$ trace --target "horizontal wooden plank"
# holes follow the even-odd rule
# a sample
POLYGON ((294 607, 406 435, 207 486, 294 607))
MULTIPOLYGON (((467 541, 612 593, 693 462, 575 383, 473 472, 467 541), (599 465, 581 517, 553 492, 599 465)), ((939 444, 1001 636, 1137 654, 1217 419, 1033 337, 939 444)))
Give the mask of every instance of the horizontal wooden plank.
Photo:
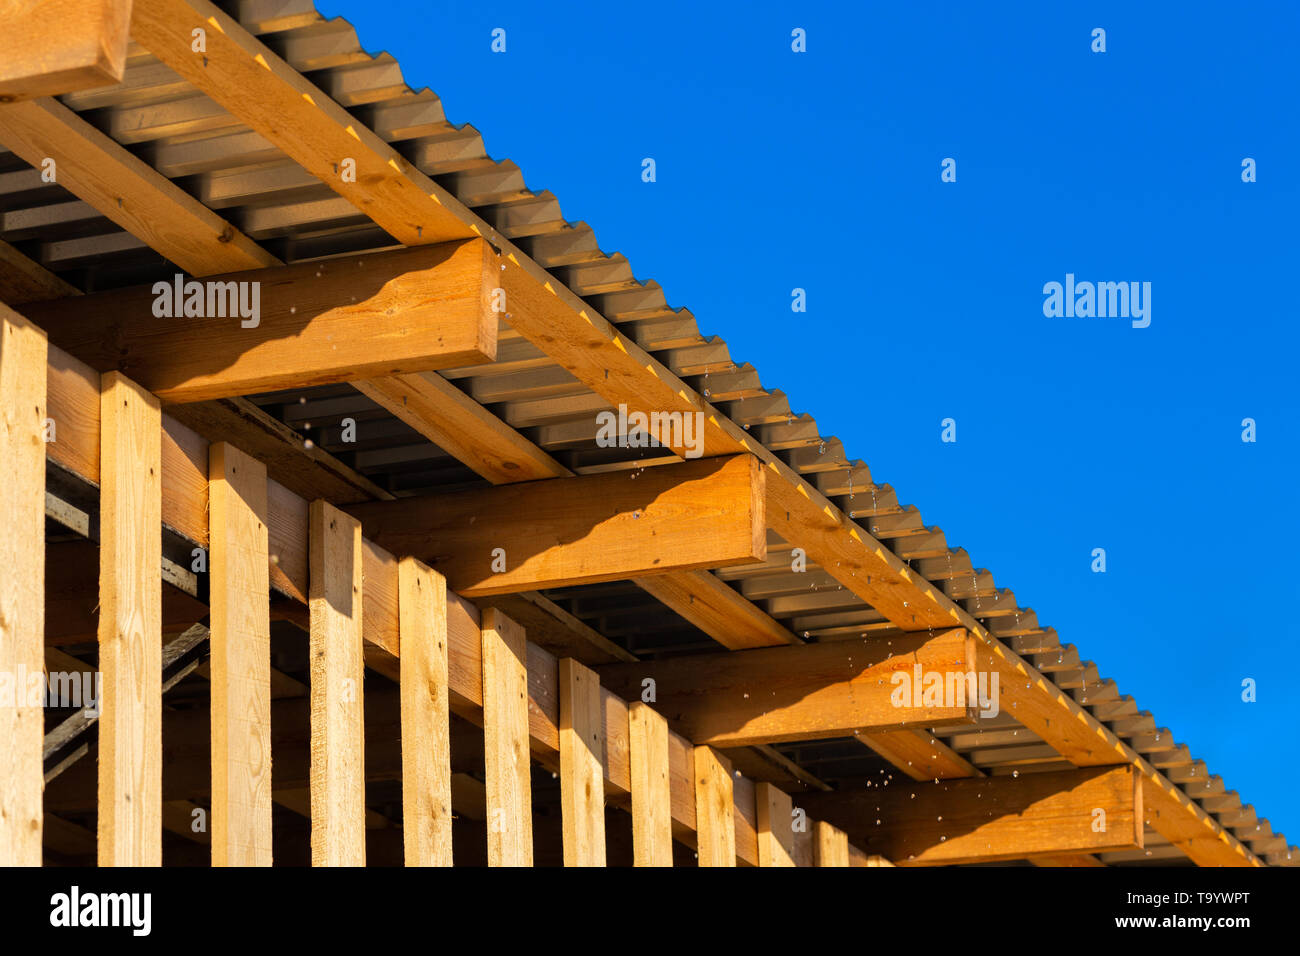
POLYGON ((603 684, 626 697, 640 694, 647 679, 654 681, 655 706, 677 730, 696 743, 728 747, 847 736, 874 730, 935 726, 972 721, 979 710, 978 698, 968 698, 975 657, 974 641, 965 629, 956 628, 933 635, 915 634, 884 640, 841 641, 659 659, 654 661, 603 665, 598 669, 603 684), (932 700, 924 688, 937 688, 932 700))
POLYGON ((48 333, 52 342, 99 370, 120 370, 168 402, 192 402, 292 387, 320 385, 385 374, 464 366, 494 359, 498 316, 491 310, 494 253, 481 239, 397 251, 233 273, 197 280, 181 277, 128 289, 29 304, 25 313, 48 333))
POLYGON ((867 853, 881 855, 901 866, 971 863, 1029 858, 1044 855, 1100 852, 1143 847, 1143 809, 1140 776, 1132 766, 1118 766, 981 778, 915 783, 844 792, 802 794, 799 801, 810 813, 841 828, 867 853))
POLYGON ((469 597, 620 579, 678 569, 751 563, 766 556, 766 543, 761 472, 749 456, 702 460, 644 470, 515 484, 434 496, 357 504, 346 509, 361 519, 367 537, 392 552, 412 555, 444 574, 452 590, 469 597))

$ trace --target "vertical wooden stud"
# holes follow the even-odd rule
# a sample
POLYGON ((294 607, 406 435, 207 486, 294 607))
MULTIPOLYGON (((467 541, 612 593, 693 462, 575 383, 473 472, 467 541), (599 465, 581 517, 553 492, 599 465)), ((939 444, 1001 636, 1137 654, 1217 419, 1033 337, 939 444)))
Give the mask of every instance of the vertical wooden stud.
POLYGON ((403 834, 406 866, 452 866, 452 823, 448 685, 447 596, 445 577, 409 556, 398 563, 399 648, 402 755, 403 834))
POLYGON ((793 867, 794 833, 792 822, 793 804, 790 795, 770 783, 761 782, 756 785, 758 860, 760 867, 793 867))
POLYGON ((210 445, 209 479, 212 789, 211 837, 214 866, 269 866, 272 862, 269 575, 266 470, 262 464, 226 442, 210 445))
POLYGON ((99 703, 98 826, 98 861, 100 866, 160 866, 162 861, 161 590, 161 414, 158 399, 117 372, 108 372, 101 378, 101 472, 99 616, 99 667, 102 685, 99 703))
POLYGON ((361 522, 322 500, 312 501, 309 511, 310 564, 309 611, 311 760, 310 775, 312 866, 365 866, 365 823, 362 600, 361 522))
POLYGON ((12 699, 0 701, 0 866, 40 866, 42 859, 42 813, 44 712, 41 699, 29 700, 30 674, 41 680, 44 656, 45 526, 45 432, 48 346, 44 332, 19 315, 0 304, 0 515, 0 671, 9 676, 12 699))
POLYGON ((558 665, 560 717, 559 727, 563 850, 564 866, 606 866, 604 820, 604 772, 605 730, 599 678, 595 672, 571 658, 562 658, 558 665))
POLYGON ((733 787, 731 778, 732 768, 730 761, 711 747, 699 746, 694 748, 694 782, 696 801, 698 864, 703 867, 736 866, 735 833, 735 811, 733 787))
POLYGON ((629 703, 629 762, 630 766, 634 864, 638 866, 654 866, 671 867, 673 863, 669 769, 669 732, 666 720, 642 700, 629 703))
POLYGON ((488 861, 490 866, 531 866, 533 858, 531 819, 531 786, 529 756, 528 698, 525 631, 495 607, 483 610, 481 621, 486 814, 488 837, 488 861))

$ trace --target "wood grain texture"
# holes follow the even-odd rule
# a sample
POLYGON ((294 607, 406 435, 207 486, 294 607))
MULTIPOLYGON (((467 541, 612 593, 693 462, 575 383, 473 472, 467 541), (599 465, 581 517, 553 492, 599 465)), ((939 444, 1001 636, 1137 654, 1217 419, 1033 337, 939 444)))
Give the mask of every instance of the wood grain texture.
POLYGON ((8 243, 0 240, 0 301, 15 306, 34 301, 80 295, 79 290, 29 258, 8 243))
POLYGON ((391 551, 413 555, 446 575, 449 587, 466 598, 617 579, 684 568, 751 563, 766 556, 766 541, 761 474, 750 457, 693 461, 643 471, 532 482, 427 497, 365 503, 346 509, 362 520, 368 538, 391 551))
POLYGON ((54 343, 100 370, 119 369, 166 401, 179 403, 224 398, 283 388, 331 384, 381 374, 471 365, 492 360, 496 351, 497 315, 491 312, 492 250, 480 239, 213 276, 194 287, 198 314, 177 314, 182 307, 190 313, 190 292, 175 278, 149 285, 31 304, 27 315, 45 329, 54 343), (256 293, 257 316, 245 318, 252 308, 256 293))
MULTIPOLYGON (((928 703, 911 699, 917 673, 966 675, 974 669, 974 641, 963 628, 895 638, 888 643, 874 639, 829 642, 680 657, 648 662, 603 665, 598 668, 603 682, 616 692, 631 697, 647 677, 655 681, 659 709, 676 729, 695 743, 729 747, 853 735, 860 731, 917 726, 929 727, 968 722, 978 710, 974 702, 956 698, 928 703), (905 702, 896 696, 901 680, 910 694, 905 702)), ((952 679, 953 690, 968 691, 967 683, 952 679)))
POLYGON ((0 142, 38 169, 46 156, 56 160, 58 183, 191 275, 197 276, 277 265, 280 261, 154 169, 54 99, 43 99, 0 106, 0 142))
POLYGON ((447 595, 445 578, 410 557, 398 563, 402 766, 403 834, 406 866, 452 866, 452 805, 448 692, 447 595))
POLYGON ((212 860, 214 866, 270 866, 272 861, 269 568, 267 521, 267 482, 263 466, 227 443, 210 446, 210 552, 211 662, 212 860))
POLYGON ((848 837, 845 832, 824 821, 813 821, 812 833, 813 839, 813 865, 819 867, 846 867, 850 866, 848 837))
POLYGON ((55 96, 79 90, 119 83, 123 77, 132 0, 6 0, 3 11, 3 28, 0 32, 0 104, 34 97, 55 96))
POLYGON ((486 609, 482 616, 482 709, 485 750, 485 778, 488 842, 488 861, 490 866, 532 866, 533 856, 529 735, 527 643, 522 629, 496 609, 486 609))
POLYGON ((160 866, 162 862, 162 744, 161 418, 159 400, 118 372, 104 374, 101 395, 101 485, 99 569, 99 666, 102 678, 99 725, 98 860, 100 866, 160 866))
POLYGON ((458 203, 384 141, 286 63, 227 14, 205 0, 135 0, 131 34, 154 55, 359 208, 406 246, 470 237, 474 233, 445 206, 458 203), (190 25, 209 22, 206 57, 195 57, 191 50, 190 25), (356 160, 355 182, 343 179, 339 165, 346 157, 356 160))
POLYGON ((839 827, 868 854, 883 856, 900 866, 943 865, 1031 858, 1035 856, 1098 852, 1143 847, 1143 814, 1140 776, 1132 766, 1111 767, 910 784, 845 792, 804 794, 800 799, 810 813, 839 827))
POLYGON ((42 678, 44 641, 45 539, 45 442, 47 341, 37 326, 0 304, 0 514, 0 645, 0 673, 7 674, 11 699, 0 706, 0 866, 39 866, 42 858, 42 814, 44 710, 40 699, 32 700, 25 695, 32 676, 38 681, 42 678))
POLYGON ((628 745, 631 779, 631 807, 633 823, 634 866, 672 867, 673 863, 672 836, 672 800, 670 778, 669 732, 667 722, 650 705, 639 700, 628 703, 629 734, 628 745))
POLYGON ((310 558, 309 631, 311 742, 311 845, 313 866, 365 866, 365 749, 363 695, 362 581, 361 524, 321 499, 310 503, 310 558))
POLYGON ((736 863, 736 804, 733 790, 731 762, 711 747, 697 746, 693 750, 698 865, 702 867, 734 867, 736 863))
POLYGON ((755 784, 756 798, 758 853, 759 867, 791 867, 795 866, 794 857, 793 802, 791 796, 772 784, 765 782, 755 784))
POLYGON ((561 806, 564 866, 606 866, 604 778, 605 724, 599 679, 595 672, 570 657, 558 661, 561 806))
POLYGON ((355 383, 357 389, 493 484, 502 484, 568 476, 571 472, 547 453, 436 372, 400 375, 355 383))

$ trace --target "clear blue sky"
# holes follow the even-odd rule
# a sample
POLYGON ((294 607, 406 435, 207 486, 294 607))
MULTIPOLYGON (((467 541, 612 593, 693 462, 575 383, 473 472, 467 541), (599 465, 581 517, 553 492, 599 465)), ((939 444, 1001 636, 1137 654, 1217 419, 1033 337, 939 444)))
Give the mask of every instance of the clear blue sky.
POLYGON ((514 159, 531 189, 554 191, 567 218, 590 222, 605 251, 625 253, 639 278, 651 278, 763 376, 896 490, 1071 643, 1291 839, 1300 844, 1296 602, 1300 572, 1295 466, 1297 461, 1297 181, 1300 6, 1292 3, 746 4, 482 3, 320 0, 322 12, 351 19, 368 51, 393 53, 411 85, 437 90, 451 121, 476 125, 493 157, 514 159), (1042 285, 1070 272, 1082 280, 1152 282, 1152 325, 1138 330, 1122 319, 1045 318, 1042 285), (791 315, 792 288, 808 289, 808 314, 791 315), (943 158, 957 159, 957 183, 940 183, 943 158), (1091 550, 1106 548, 1108 572, 1091 573, 1091 550), (940 421, 957 420, 957 443, 940 442, 940 421), (790 51, 792 28, 807 30, 807 53, 790 51), (656 159, 658 182, 641 182, 642 158, 656 159), (1242 158, 1257 160, 1258 182, 1242 183, 1242 158), (506 29, 507 53, 492 54, 490 32, 506 29), (1258 442, 1241 442, 1244 417, 1258 422, 1258 442), (1240 700, 1245 677, 1258 681, 1256 704, 1240 700), (1090 51, 1094 27, 1106 29, 1106 53, 1090 51))

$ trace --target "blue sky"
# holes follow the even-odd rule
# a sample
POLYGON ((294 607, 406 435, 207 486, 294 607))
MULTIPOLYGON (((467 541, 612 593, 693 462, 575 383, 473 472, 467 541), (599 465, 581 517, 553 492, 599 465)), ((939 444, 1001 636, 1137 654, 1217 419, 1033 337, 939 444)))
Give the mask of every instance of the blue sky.
POLYGON ((493 157, 514 159, 531 189, 554 191, 567 218, 590 222, 605 251, 625 253, 638 276, 659 281, 673 306, 691 308, 705 334, 722 335, 737 362, 748 362, 900 494, 1061 634, 1284 833, 1300 843, 1297 691, 1292 667, 1300 561, 1297 539, 1296 257, 1300 191, 1291 165, 1300 152, 1295 103, 1300 6, 1290 3, 742 4, 483 3, 317 0, 322 12, 352 20, 366 49, 396 55, 411 86, 437 90, 451 121, 476 125, 493 157), (1042 286, 1070 272, 1082 280, 1151 282, 1151 327, 1135 330, 1126 319, 1045 318, 1042 286), (791 314, 792 288, 807 289, 808 314, 791 314), (957 443, 940 442, 940 421, 957 420, 957 443), (1091 550, 1106 548, 1107 573, 1091 573, 1091 550), (491 30, 506 29, 507 53, 490 52, 491 30), (957 182, 939 181, 944 157, 957 160, 957 182), (642 158, 656 159, 657 183, 641 182, 642 158), (1242 183, 1242 158, 1256 159, 1258 182, 1242 183), (793 28, 807 30, 807 53, 790 51, 793 28), (1242 679, 1257 680, 1257 703, 1241 701, 1242 679), (1257 420, 1258 442, 1241 441, 1244 417, 1257 420), (1090 51, 1095 27, 1106 29, 1106 53, 1090 51))

